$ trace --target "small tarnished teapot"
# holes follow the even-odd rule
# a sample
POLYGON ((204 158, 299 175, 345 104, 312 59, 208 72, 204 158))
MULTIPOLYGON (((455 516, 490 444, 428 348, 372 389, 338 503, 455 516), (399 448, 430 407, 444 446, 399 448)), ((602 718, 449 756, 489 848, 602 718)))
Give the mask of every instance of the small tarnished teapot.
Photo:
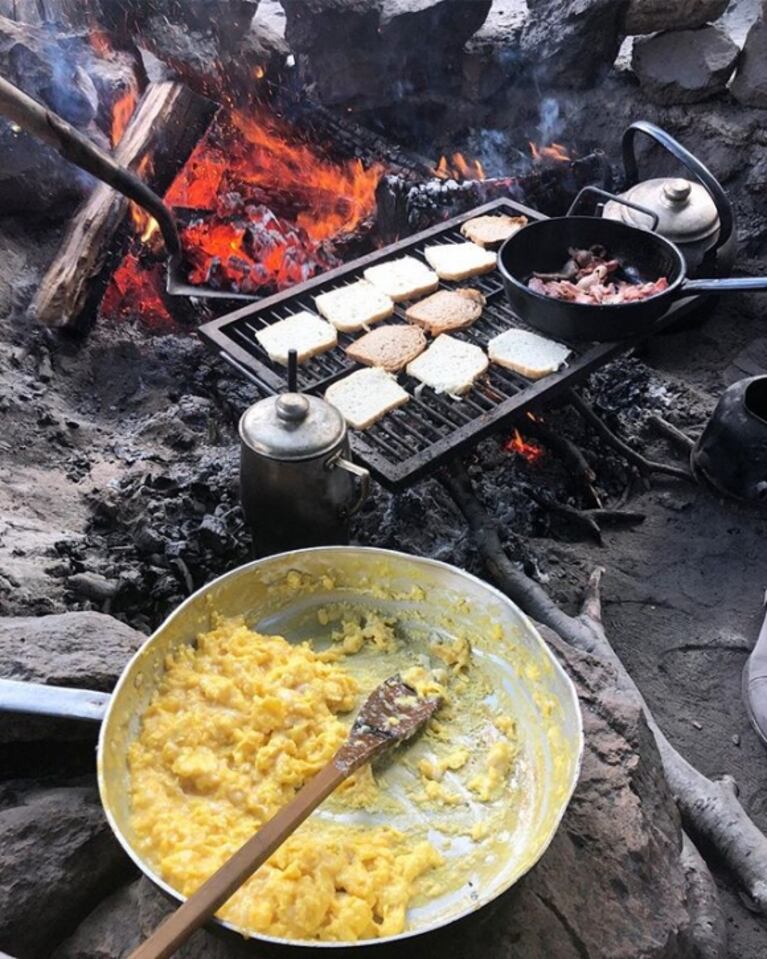
POLYGON ((703 164, 664 130, 646 121, 637 121, 627 128, 623 137, 623 160, 628 188, 615 200, 605 204, 601 215, 639 227, 653 230, 653 218, 649 216, 650 211, 658 217, 656 231, 674 243, 686 258, 688 275, 694 277, 726 276, 730 274, 735 258, 735 231, 732 207, 720 183, 703 164), (694 179, 660 177, 639 182, 635 145, 636 133, 642 133, 654 140, 684 165, 694 179), (636 205, 631 207, 620 199, 636 205))
POLYGON ((346 424, 340 412, 322 398, 296 392, 294 367, 289 374, 289 392, 258 401, 242 414, 239 425, 241 445, 240 482, 241 505, 252 534, 255 554, 262 556, 297 548, 348 543, 350 518, 363 504, 369 490, 369 472, 351 461, 346 424))

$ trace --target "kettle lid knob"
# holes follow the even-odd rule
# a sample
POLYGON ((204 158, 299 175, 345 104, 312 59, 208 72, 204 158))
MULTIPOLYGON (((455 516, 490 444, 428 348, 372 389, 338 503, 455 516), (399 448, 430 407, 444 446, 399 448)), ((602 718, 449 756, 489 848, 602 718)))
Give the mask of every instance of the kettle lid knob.
POLYGON ((292 423, 296 423, 305 419, 309 411, 309 401, 305 395, 298 393, 286 393, 279 396, 276 401, 276 410, 278 417, 282 420, 292 423))
POLYGON ((680 205, 688 201, 691 193, 692 185, 689 181, 683 178, 674 178, 665 182, 663 186, 663 196, 672 203, 680 205))

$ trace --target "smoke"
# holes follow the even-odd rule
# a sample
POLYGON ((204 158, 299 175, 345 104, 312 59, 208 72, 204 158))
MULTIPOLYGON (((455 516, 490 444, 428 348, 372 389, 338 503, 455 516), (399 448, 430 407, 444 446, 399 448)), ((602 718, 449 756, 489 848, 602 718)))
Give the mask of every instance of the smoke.
POLYGON ((560 115, 560 109, 558 101, 552 97, 543 97, 539 107, 539 120, 537 128, 539 133, 539 144, 545 145, 560 140, 565 124, 560 115))

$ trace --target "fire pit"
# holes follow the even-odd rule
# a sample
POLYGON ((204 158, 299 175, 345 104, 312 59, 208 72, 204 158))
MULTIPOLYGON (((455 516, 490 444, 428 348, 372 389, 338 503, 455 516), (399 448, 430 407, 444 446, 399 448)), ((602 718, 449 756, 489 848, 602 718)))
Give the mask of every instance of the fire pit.
MULTIPOLYGON (((195 590, 251 558, 252 543, 239 503, 237 421, 254 401, 286 390, 285 370, 261 352, 254 335, 271 320, 314 305, 314 296, 396 253, 420 256, 426 244, 464 240, 457 229, 477 209, 559 217, 586 183, 623 195, 635 185, 621 160, 619 134, 641 117, 672 132, 723 181, 738 224, 734 273, 765 274, 765 161, 754 73, 762 27, 721 40, 729 25, 703 26, 725 3, 662 13, 635 1, 626 10, 590 0, 576 16, 571 5, 450 0, 360 3, 291 2, 45 3, 0 5, 0 72, 140 174, 177 211, 194 281, 258 299, 251 303, 168 297, 161 240, 153 223, 106 187, 88 185, 53 155, 35 153, 23 134, 0 126, 0 151, 17 174, 15 216, 0 218, 0 251, 8 266, 0 280, 0 612, 0 678, 109 692, 136 646, 195 590), (685 52, 673 77, 661 76, 660 30, 685 52), (621 38, 636 30, 635 75, 612 67, 621 38), (747 44, 731 94, 723 90, 731 43, 747 44), (52 96, 51 48, 69 55, 52 96)), ((764 516, 695 482, 688 460, 728 381, 767 374, 760 302, 746 294, 689 311, 697 327, 622 345, 570 343, 569 366, 534 383, 497 365, 461 400, 420 389, 400 374, 409 402, 365 431, 352 431, 352 454, 379 480, 351 525, 351 541, 440 559, 492 582, 537 623, 578 689, 587 745, 581 781, 553 844, 525 881, 490 914, 415 945, 474 956, 545 955, 561 959, 722 959, 725 922, 730 955, 750 959, 765 952, 764 754, 741 701, 741 671, 762 618, 764 516)), ((0 951, 17 959, 118 959, 137 947, 169 909, 111 840, 96 798, 92 732, 58 721, 0 716, 0 951)), ((465 281, 488 298, 482 317, 455 338, 480 349, 510 325, 517 327, 495 273, 465 281)), ((298 389, 318 396, 353 370, 339 346, 299 367, 298 389)), ((642 139, 637 158, 642 180, 696 179, 642 139)), ((248 945, 224 945, 202 931, 181 955, 235 959, 248 945)))

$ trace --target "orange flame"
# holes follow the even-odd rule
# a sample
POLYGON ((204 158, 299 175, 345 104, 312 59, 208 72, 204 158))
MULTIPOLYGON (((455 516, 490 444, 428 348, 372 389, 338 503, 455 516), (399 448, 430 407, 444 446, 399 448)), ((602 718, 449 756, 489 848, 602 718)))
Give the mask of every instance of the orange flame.
POLYGON ((530 152, 534 161, 549 160, 559 162, 568 162, 571 158, 570 154, 565 146, 559 143, 551 143, 550 145, 539 147, 534 141, 529 141, 530 152))
POLYGON ((486 180, 486 175, 480 160, 467 160, 461 152, 454 152, 449 160, 445 155, 441 156, 439 161, 433 169, 433 173, 438 179, 472 180, 486 180))
POLYGON ((512 437, 508 439, 504 445, 504 449, 510 452, 518 453, 524 457, 527 462, 533 464, 540 460, 544 454, 544 449, 539 445, 524 439, 518 429, 515 428, 512 437))
POLYGON ((134 88, 130 86, 115 103, 112 110, 112 114, 110 138, 113 149, 119 143, 134 112, 137 104, 137 94, 134 88))

